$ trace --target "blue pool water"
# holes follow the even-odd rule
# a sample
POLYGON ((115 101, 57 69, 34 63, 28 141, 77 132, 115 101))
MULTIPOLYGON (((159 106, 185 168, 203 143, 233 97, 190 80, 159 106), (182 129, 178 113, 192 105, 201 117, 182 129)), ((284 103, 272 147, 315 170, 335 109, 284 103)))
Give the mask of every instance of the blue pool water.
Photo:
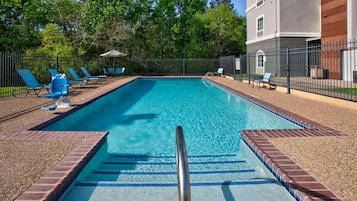
POLYGON ((110 131, 107 141, 81 173, 72 186, 61 200, 131 200, 150 200, 147 196, 152 195, 152 200, 166 200, 177 199, 177 187, 173 187, 176 181, 175 168, 175 129, 179 124, 183 127, 190 165, 192 188, 192 197, 198 200, 221 200, 220 196, 227 200, 294 200, 290 195, 241 140, 240 130, 257 129, 291 129, 300 127, 293 123, 258 106, 236 95, 226 91, 202 79, 187 79, 183 78, 165 79, 139 79, 122 87, 90 104, 84 108, 54 123, 42 130, 101 131, 110 131), (207 195, 207 189, 211 189, 213 196, 207 195), (255 199, 251 198, 252 193, 257 194, 255 199), (162 188, 155 188, 156 184, 162 188))

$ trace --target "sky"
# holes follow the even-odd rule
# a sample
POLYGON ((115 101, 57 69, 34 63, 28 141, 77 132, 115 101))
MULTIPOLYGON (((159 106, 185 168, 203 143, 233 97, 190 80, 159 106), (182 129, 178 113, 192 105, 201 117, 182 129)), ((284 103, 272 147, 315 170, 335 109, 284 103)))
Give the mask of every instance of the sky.
MULTIPOLYGON (((231 0, 231 3, 233 3, 235 11, 241 16, 246 16, 245 9, 246 11, 246 0, 231 0)), ((209 6, 209 4, 210 0, 207 0, 207 6, 209 6)))
POLYGON ((246 16, 245 10, 246 8, 246 0, 231 0, 231 1, 234 5, 235 10, 237 11, 240 16, 246 16))

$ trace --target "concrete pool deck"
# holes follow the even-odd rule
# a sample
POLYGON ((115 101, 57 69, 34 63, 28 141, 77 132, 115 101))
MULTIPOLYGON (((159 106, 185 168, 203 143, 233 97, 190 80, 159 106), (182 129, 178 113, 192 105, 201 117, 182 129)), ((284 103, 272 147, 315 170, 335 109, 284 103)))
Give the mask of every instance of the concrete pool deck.
MULTIPOLYGON (((242 94, 297 115, 312 121, 330 128, 341 135, 335 136, 331 135, 319 137, 301 135, 297 137, 276 136, 250 139, 259 141, 265 144, 270 144, 267 151, 275 152, 280 151, 288 157, 340 198, 347 201, 357 200, 357 190, 355 184, 357 180, 357 160, 356 156, 357 150, 357 125, 355 121, 357 114, 357 103, 317 96, 293 91, 291 95, 285 94, 284 91, 253 88, 247 84, 219 77, 207 77, 210 79, 232 89, 240 91, 242 94)), ((1 167, 0 180, 0 200, 13 200, 57 164, 63 157, 83 144, 84 141, 96 142, 101 139, 89 139, 85 136, 75 138, 65 137, 54 140, 46 138, 39 138, 39 132, 32 132, 32 137, 21 137, 21 132, 57 115, 47 111, 35 110, 24 113, 18 112, 38 105, 47 100, 31 96, 26 98, 18 99, 10 98, 0 99, 1 109, 1 118, 15 113, 19 114, 0 122, 0 163, 1 167)), ((90 98, 97 97, 133 78, 109 79, 106 84, 100 84, 89 89, 81 89, 70 98, 74 104, 79 105, 84 103, 90 98)))

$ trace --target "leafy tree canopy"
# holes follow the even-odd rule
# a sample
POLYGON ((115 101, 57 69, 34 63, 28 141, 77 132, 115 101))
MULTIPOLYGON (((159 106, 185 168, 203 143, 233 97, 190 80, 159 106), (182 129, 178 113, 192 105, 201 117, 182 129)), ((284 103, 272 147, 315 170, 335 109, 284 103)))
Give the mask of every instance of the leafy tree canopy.
POLYGON ((208 49, 210 50, 210 56, 215 58, 216 57, 227 55, 237 55, 245 53, 245 44, 244 46, 246 36, 245 32, 244 19, 240 18, 237 14, 226 5, 222 4, 215 9, 210 9, 203 14, 197 16, 203 23, 205 28, 209 30, 207 33, 209 35, 209 39, 207 42, 208 49))
POLYGON ((30 55, 45 56, 54 56, 52 57, 60 56, 64 56, 69 57, 73 55, 74 55, 74 49, 69 41, 65 36, 59 29, 59 26, 56 24, 47 24, 44 30, 41 32, 42 44, 41 46, 35 49, 31 50, 27 50, 26 54, 30 55))
POLYGON ((27 51, 28 53, 49 55, 96 56, 105 51, 115 49, 128 53, 129 57, 150 58, 176 58, 189 57, 213 58, 224 55, 237 55, 245 51, 245 18, 238 16, 233 10, 233 6, 230 0, 226 1, 212 0, 207 8, 207 0, 119 0, 115 1, 107 0, 0 0, 0 51, 27 51))

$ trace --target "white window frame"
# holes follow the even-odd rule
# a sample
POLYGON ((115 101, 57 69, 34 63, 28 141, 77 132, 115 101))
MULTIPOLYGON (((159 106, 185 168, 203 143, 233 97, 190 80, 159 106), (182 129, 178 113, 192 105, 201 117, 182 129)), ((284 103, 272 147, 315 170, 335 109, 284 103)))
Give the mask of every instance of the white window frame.
POLYGON ((257 17, 256 20, 256 31, 259 32, 264 32, 264 15, 261 15, 257 17), (259 30, 259 20, 262 19, 262 28, 263 29, 259 30))
POLYGON ((257 8, 263 5, 264 4, 264 0, 256 0, 256 4, 255 2, 256 9, 257 8))
POLYGON ((265 72, 265 66, 266 58, 265 54, 263 50, 259 49, 256 53, 256 73, 259 74, 264 74, 265 72))

